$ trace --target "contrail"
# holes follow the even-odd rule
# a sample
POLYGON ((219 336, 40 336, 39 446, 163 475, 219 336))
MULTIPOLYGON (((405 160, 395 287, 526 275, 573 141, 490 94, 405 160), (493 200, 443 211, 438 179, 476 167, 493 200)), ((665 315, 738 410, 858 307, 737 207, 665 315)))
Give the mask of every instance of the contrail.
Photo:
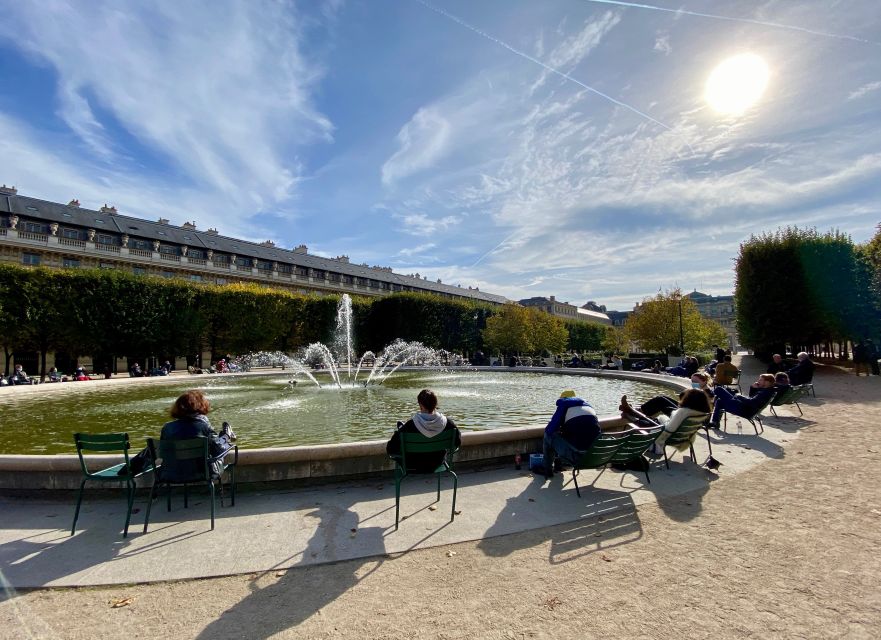
POLYGON ((472 268, 476 266, 482 262, 485 258, 495 252, 517 234, 519 232, 516 230, 504 238, 504 239, 491 249, 486 252, 477 259, 471 266, 472 268))
MULTIPOLYGON (((671 132, 676 133, 672 128, 636 108, 594 88, 576 79, 571 76, 552 67, 522 51, 515 48, 444 10, 434 6, 424 0, 415 0, 420 4, 433 11, 449 19, 521 57, 538 65, 550 72, 563 78, 599 96, 612 103, 622 107, 659 126, 671 132)), ((684 141, 691 151, 695 151, 688 142, 684 141)))
POLYGON ((747 18, 743 18, 699 12, 682 9, 675 9, 640 3, 627 2, 620 0, 584 0, 585 2, 631 8, 643 9, 727 21, 745 23, 774 28, 800 32, 812 35, 845 40, 881 46, 881 42, 874 41, 853 36, 820 31, 794 25, 747 18))

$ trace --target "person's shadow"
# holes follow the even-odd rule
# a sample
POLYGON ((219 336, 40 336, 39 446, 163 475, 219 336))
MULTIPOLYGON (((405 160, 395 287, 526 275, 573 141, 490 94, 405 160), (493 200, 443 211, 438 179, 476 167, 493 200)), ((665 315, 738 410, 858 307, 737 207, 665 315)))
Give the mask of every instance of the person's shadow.
POLYGON ((371 548, 384 548, 384 533, 388 529, 381 527, 360 527, 358 517, 350 508, 333 505, 318 505, 307 517, 319 518, 320 522, 301 557, 300 567, 295 566, 285 572, 273 583, 263 587, 258 584, 261 578, 275 577, 277 570, 273 569, 259 574, 249 585, 251 593, 235 604, 207 626, 197 637, 212 640, 220 638, 266 638, 298 625, 332 602, 378 568, 384 560, 383 556, 328 564, 316 564, 309 562, 317 556, 336 557, 335 547, 351 536, 357 535, 359 543, 371 548), (360 567, 369 564, 376 565, 364 574, 360 567))

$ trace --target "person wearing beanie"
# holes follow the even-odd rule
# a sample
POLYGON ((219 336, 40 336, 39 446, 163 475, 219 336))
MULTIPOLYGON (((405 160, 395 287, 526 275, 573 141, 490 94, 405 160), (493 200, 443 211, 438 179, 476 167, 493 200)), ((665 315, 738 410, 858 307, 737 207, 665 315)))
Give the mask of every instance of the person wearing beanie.
POLYGON ((588 402, 576 396, 574 390, 564 390, 556 402, 556 410, 545 429, 543 445, 544 476, 550 479, 554 473, 554 460, 559 453, 574 458, 574 451, 585 451, 601 433, 596 412, 588 402))

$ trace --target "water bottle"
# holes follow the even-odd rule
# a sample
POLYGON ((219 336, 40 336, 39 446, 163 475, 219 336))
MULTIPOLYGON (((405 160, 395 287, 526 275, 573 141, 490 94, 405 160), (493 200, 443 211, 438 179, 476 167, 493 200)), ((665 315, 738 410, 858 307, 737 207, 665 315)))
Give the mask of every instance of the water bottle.
POLYGON ((517 470, 521 470, 521 464, 522 460, 521 455, 520 453, 516 454, 514 459, 515 465, 515 469, 517 470))

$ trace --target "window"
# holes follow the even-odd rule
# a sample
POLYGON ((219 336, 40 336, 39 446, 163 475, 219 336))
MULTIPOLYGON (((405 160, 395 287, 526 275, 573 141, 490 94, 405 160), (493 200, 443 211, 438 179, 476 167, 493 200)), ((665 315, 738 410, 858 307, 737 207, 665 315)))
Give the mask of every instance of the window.
POLYGON ((285 273, 290 274, 292 271, 292 266, 288 264, 279 263, 278 267, 278 271, 282 273, 285 273))
POLYGON ((66 268, 78 268, 80 265, 80 261, 77 259, 64 257, 62 260, 62 266, 66 268))
POLYGON ((235 262, 236 266, 241 267, 249 267, 250 265, 250 259, 242 257, 237 257, 236 261, 235 262))
POLYGON ((66 218, 71 218, 72 216, 70 213, 64 212, 63 211, 62 216, 66 218))
POLYGON ((205 251, 198 249, 188 249, 188 257, 200 259, 205 259, 205 251))
POLYGON ((321 279, 321 280, 325 279, 325 272, 322 270, 313 270, 313 276, 317 279, 321 279))
POLYGON ((262 260, 258 260, 258 269, 265 271, 271 271, 272 269, 272 262, 262 260))
POLYGON ((22 263, 26 265, 38 266, 41 262, 41 258, 38 254, 30 253, 24 253, 22 257, 22 263))
POLYGON ((134 239, 130 239, 128 244, 130 248, 147 251, 151 251, 152 247, 149 241, 143 240, 134 239))
POLYGON ((115 239, 113 236, 106 234, 98 234, 97 239, 98 244, 111 245, 116 245, 115 239))
POLYGON ((100 269, 114 269, 115 265, 111 263, 101 262, 99 266, 100 269))
POLYGON ((160 253, 171 255, 179 255, 179 251, 178 247, 173 246, 169 245, 161 245, 160 249, 160 253))
POLYGON ((163 231, 158 231, 157 233, 160 235, 164 236, 168 235, 163 231))
POLYGON ((188 277, 193 281, 202 281, 203 279, 202 275, 196 274, 192 274, 188 277))
POLYGON ((94 221, 97 223, 102 224, 105 222, 103 221, 105 220, 96 218, 94 221))
POLYGON ((46 232, 46 228, 43 224, 39 223, 31 222, 24 222, 24 231, 32 233, 45 234, 46 232))
POLYGON ((175 277, 175 274, 170 271, 164 270, 159 274, 164 278, 171 278, 175 277))
POLYGON ((146 275, 146 268, 137 266, 136 266, 134 267, 133 268, 133 274, 136 275, 146 275))
POLYGON ((217 278, 216 280, 216 284, 220 285, 224 285, 227 284, 227 280, 224 278, 217 278))
POLYGON ((231 258, 227 255, 221 254, 215 254, 213 257, 213 261, 218 264, 229 264, 231 258))
POLYGON ((38 208, 34 206, 27 206, 26 209, 30 211, 34 211, 34 212, 38 211, 38 208))
POLYGON ((66 228, 62 230, 62 237, 69 239, 80 239, 80 235, 79 230, 66 228))
POLYGON ((297 268, 296 266, 296 275, 301 276, 307 276, 308 274, 308 270, 307 268, 298 266, 297 268))
POLYGON ((133 230, 139 230, 139 227, 135 226, 128 226, 128 229, 133 230))

